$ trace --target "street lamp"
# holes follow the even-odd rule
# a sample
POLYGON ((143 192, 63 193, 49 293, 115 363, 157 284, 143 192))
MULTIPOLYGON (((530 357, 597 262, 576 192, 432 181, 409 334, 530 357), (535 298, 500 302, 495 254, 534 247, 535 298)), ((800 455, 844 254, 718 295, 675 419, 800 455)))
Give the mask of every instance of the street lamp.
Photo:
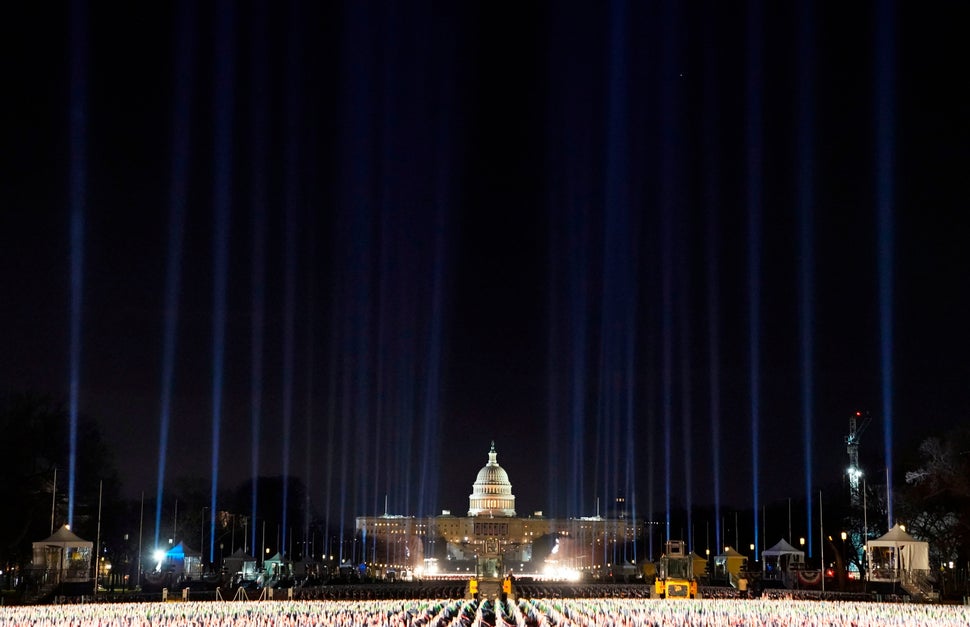
POLYGON ((202 520, 201 524, 200 545, 200 570, 201 572, 202 555, 204 554, 204 550, 205 546, 204 537, 206 518, 205 514, 208 509, 208 506, 203 506, 201 516, 202 520))
POLYGON ((846 550, 846 542, 848 535, 846 531, 842 531, 840 534, 843 546, 843 560, 844 564, 843 567, 845 571, 846 577, 848 574, 848 566, 849 568, 848 559, 848 554, 846 550))

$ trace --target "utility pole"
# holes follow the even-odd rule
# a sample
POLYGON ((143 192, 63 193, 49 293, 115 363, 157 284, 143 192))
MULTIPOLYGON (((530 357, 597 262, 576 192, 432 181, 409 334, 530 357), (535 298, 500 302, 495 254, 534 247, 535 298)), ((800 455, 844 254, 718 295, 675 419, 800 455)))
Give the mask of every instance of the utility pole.
POLYGON ((99 502, 96 541, 95 564, 93 596, 97 598, 100 564, 100 535, 102 506, 102 501, 103 479, 99 483, 99 502))
POLYGON ((139 529, 139 544, 137 565, 138 563, 137 572, 137 584, 140 589, 140 580, 142 572, 142 545, 143 531, 144 509, 144 490, 141 493, 141 505, 139 529))
POLYGON ((54 470, 53 479, 52 496, 51 519, 51 534, 52 536, 54 531, 55 517, 56 500, 57 474, 57 468, 55 465, 54 470))
POLYGON ((824 557, 824 535, 823 514, 822 491, 819 489, 819 511, 820 533, 820 547, 821 573, 821 587, 823 594, 825 591, 825 575, 826 573, 824 557))

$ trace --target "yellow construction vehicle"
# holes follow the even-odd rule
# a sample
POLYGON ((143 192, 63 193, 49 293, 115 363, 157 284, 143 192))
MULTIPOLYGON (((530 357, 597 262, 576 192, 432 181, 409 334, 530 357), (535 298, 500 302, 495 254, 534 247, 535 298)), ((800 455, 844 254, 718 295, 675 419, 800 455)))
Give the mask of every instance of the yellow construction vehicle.
POLYGON ((653 598, 670 599, 688 599, 699 598, 697 581, 694 575, 692 557, 686 553, 683 541, 671 540, 665 543, 665 551, 660 560, 657 571, 657 575, 651 595, 653 598))

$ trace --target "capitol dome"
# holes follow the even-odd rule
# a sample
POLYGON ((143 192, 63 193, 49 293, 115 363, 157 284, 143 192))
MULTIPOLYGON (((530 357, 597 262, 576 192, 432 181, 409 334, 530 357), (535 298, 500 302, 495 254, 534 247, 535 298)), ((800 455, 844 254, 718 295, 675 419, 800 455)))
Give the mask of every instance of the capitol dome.
POLYGON ((470 507, 468 512, 468 516, 500 516, 515 517, 514 503, 515 499, 507 473, 497 462, 497 454, 493 440, 488 456, 488 462, 478 473, 476 480, 473 486, 473 491, 469 498, 470 507))

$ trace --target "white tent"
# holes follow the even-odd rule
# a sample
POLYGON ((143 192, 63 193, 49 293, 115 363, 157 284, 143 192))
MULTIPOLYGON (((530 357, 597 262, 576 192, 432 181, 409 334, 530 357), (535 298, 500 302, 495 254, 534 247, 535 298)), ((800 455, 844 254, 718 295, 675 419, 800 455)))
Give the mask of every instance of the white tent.
POLYGON ((788 572, 796 565, 803 565, 805 561, 805 552, 795 548, 782 538, 778 543, 762 552, 763 560, 763 570, 765 578, 779 578, 783 572, 788 572))
POLYGON ((866 546, 867 557, 869 565, 869 578, 874 581, 897 581, 901 579, 903 573, 914 571, 924 571, 929 569, 928 543, 917 540, 906 532, 900 525, 896 525, 883 536, 877 539, 869 541, 866 546))
POLYGON ((68 526, 64 525, 47 539, 33 543, 33 552, 32 567, 36 570, 44 570, 53 581, 83 582, 91 579, 91 564, 93 543, 82 539, 72 532, 68 526))

